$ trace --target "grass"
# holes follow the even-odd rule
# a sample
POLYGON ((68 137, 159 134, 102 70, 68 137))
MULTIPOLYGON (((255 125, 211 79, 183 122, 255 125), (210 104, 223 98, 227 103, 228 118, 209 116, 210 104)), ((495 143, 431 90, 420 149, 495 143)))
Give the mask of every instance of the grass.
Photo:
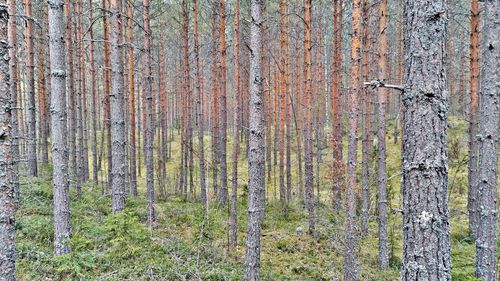
MULTIPOLYGON (((227 241, 228 215, 227 209, 211 203, 209 216, 204 216, 199 199, 191 197, 187 202, 173 192, 175 175, 178 171, 179 145, 175 140, 172 146, 172 159, 166 164, 170 180, 167 186, 168 195, 166 200, 158 200, 155 205, 158 225, 150 233, 145 226, 146 218, 145 183, 142 177, 139 182, 140 197, 128 198, 125 212, 115 215, 110 214, 110 199, 108 195, 101 195, 101 187, 88 183, 84 186, 83 198, 77 198, 75 190, 71 189, 71 222, 72 226, 71 253, 60 257, 52 257, 52 195, 50 167, 43 167, 40 179, 21 177, 21 206, 17 214, 16 228, 17 274, 18 280, 243 280, 243 260, 245 252, 247 162, 244 158, 244 148, 239 164, 238 229, 238 247, 229 250, 227 241)), ((307 235, 307 214, 300 200, 295 200, 285 209, 275 198, 275 179, 267 184, 267 197, 266 214, 263 224, 261 258, 263 280, 342 280, 343 264, 343 216, 331 213, 329 194, 328 166, 323 163, 320 172, 321 181, 319 197, 316 208, 318 235, 311 237, 307 235)), ((464 122, 450 117, 449 141, 450 145, 450 216, 453 268, 452 272, 453 280, 473 280, 475 245, 469 240, 466 208, 467 166, 466 160, 467 142, 464 122)), ((389 230, 391 246, 391 267, 384 272, 377 269, 377 228, 376 217, 372 210, 369 228, 369 235, 359 241, 358 253, 362 280, 398 280, 401 261, 402 228, 400 215, 390 213, 389 230)), ((401 197, 399 187, 400 147, 388 138, 388 184, 391 208, 400 208, 401 197)), ((297 161, 293 150, 292 167, 293 181, 297 182, 297 161)), ((325 163, 330 158, 331 150, 326 148, 323 153, 325 163)), ((372 209, 375 205, 375 181, 372 185, 372 209)), ((205 144, 211 144, 208 135, 205 144)), ((195 180, 198 171, 195 166, 195 180)), ((210 150, 205 154, 210 157, 210 150)))

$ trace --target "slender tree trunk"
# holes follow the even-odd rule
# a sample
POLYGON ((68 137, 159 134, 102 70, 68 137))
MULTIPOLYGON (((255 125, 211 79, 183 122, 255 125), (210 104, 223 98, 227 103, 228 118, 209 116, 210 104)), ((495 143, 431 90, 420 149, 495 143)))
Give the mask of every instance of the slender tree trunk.
POLYGON ((341 195, 340 193, 342 185, 343 177, 342 142, 342 83, 341 79, 342 39, 342 0, 334 0, 334 36, 333 65, 334 63, 332 74, 332 109, 333 131, 332 143, 333 155, 333 163, 332 167, 333 181, 333 186, 332 203, 334 211, 340 210, 341 206, 341 195))
POLYGON ((151 230, 155 219, 154 206, 154 176, 153 143, 154 138, 153 117, 153 108, 152 85, 153 81, 151 65, 152 67, 152 41, 152 36, 150 26, 150 4, 149 0, 143 0, 143 8, 144 30, 145 34, 144 47, 146 54, 146 73, 144 81, 145 85, 144 84, 146 107, 145 105, 146 113, 145 143, 145 153, 146 175, 148 211, 147 220, 149 229, 151 230))
POLYGON ((86 70, 86 59, 85 55, 86 51, 84 40, 85 32, 82 18, 83 16, 83 0, 78 2, 79 18, 79 24, 80 28, 78 29, 79 35, 80 58, 80 62, 81 88, 81 106, 82 146, 81 144, 82 150, 81 158, 82 162, 82 180, 85 182, 89 177, 89 167, 88 154, 88 130, 87 117, 88 113, 87 108, 86 70))
POLYGON ((0 215, 1 219, 0 224, 0 279, 7 281, 12 281, 16 280, 15 267, 15 212, 16 208, 15 191, 15 183, 17 174, 13 157, 13 137, 11 127, 12 118, 11 115, 11 107, 16 105, 11 103, 11 96, 12 92, 9 85, 10 81, 9 50, 8 38, 11 39, 8 31, 12 32, 9 21, 9 12, 13 11, 12 2, 8 7, 6 0, 1 0, 0 5, 0 56, 8 59, 2 59, 0 65, 0 105, 0 136, 0 215))
POLYGON ((500 94, 500 2, 496 0, 484 1, 482 14, 484 18, 482 49, 483 66, 481 76, 481 94, 480 98, 481 102, 479 125, 479 154, 477 195, 478 205, 482 207, 479 213, 476 244, 476 277, 489 281, 497 280, 498 275, 497 260, 497 216, 498 212, 497 201, 498 159, 498 133, 500 114, 499 100, 500 94))
POLYGON ((17 28, 16 23, 17 17, 16 0, 7 0, 8 8, 8 38, 9 46, 8 50, 9 60, 9 66, 10 78, 9 82, 10 90, 10 100, 11 112, 10 121, 12 141, 11 145, 12 147, 12 179, 14 186, 14 196, 16 207, 18 206, 20 194, 19 185, 19 173, 18 169, 20 156, 19 151, 19 134, 18 107, 18 83, 17 76, 18 78, 17 55, 17 28))
POLYGON ((233 126, 232 169, 232 189, 230 215, 230 231, 229 244, 234 248, 237 244, 237 198, 238 176, 238 159, 240 147, 239 140, 239 126, 240 106, 239 102, 240 96, 240 69, 239 64, 240 60, 239 49, 240 45, 239 32, 239 1, 235 0, 234 38, 234 75, 235 83, 234 81, 233 118, 233 126))
POLYGON ((216 197, 218 193, 218 156, 219 152, 218 150, 219 136, 219 109, 218 86, 218 82, 217 51, 217 40, 218 36, 217 34, 218 30, 216 22, 217 22, 217 6, 215 3, 212 8, 212 75, 212 105, 213 103, 212 112, 212 160, 213 192, 216 197))
MULTIPOLYGON (((96 87, 97 87, 96 82, 97 83, 95 67, 95 58, 94 39, 93 26, 89 26, 89 37, 90 41, 89 43, 90 63, 91 85, 92 106, 91 110, 92 120, 92 146, 91 151, 92 155, 93 177, 94 184, 98 184, 98 170, 97 147, 97 133, 98 127, 97 120, 98 116, 97 112, 98 100, 98 95, 96 87)), ((88 5, 90 13, 90 22, 93 22, 93 0, 89 0, 88 5)))
POLYGON ((36 113, 35 96, 34 49, 34 42, 32 10, 32 2, 29 0, 24 0, 24 12, 28 18, 26 21, 26 29, 25 33, 26 39, 26 80, 27 96, 26 101, 27 137, 27 175, 35 177, 38 176, 37 161, 37 149, 36 126, 36 113))
POLYGON ((286 145, 286 188, 287 202, 290 202, 292 198, 292 189, 291 166, 291 130, 290 113, 292 105, 291 93, 290 76, 290 25, 289 6, 289 2, 290 1, 286 0, 285 5, 286 16, 285 21, 285 68, 286 72, 285 79, 285 86, 286 91, 285 96, 285 103, 286 107, 285 116, 285 123, 286 127, 285 131, 286 145))
MULTIPOLYGON (((360 90, 362 94, 363 114, 362 143, 362 161, 361 200, 361 216, 360 220, 361 236, 368 236, 368 220, 370 208, 370 171, 369 169, 371 157, 371 97, 372 93, 370 88, 365 87, 360 90)), ((369 77, 370 63, 370 55, 371 49, 369 37, 370 31, 370 4, 368 0, 363 0, 363 13, 362 36, 362 81, 368 81, 369 77)))
POLYGON ((314 203, 313 184, 314 180, 313 171, 313 155, 312 148, 313 144, 312 127, 313 122, 312 113, 312 87, 311 64, 311 39, 312 17, 312 0, 304 0, 304 81, 305 79, 304 92, 305 99, 304 103, 306 108, 305 113, 305 181, 306 205, 309 216, 309 234, 313 235, 315 230, 314 207, 314 203))
POLYGON ((111 73, 112 77, 110 101, 111 124, 112 160, 113 165, 111 179, 112 203, 112 209, 113 213, 121 212, 125 206, 125 177, 126 173, 125 142, 124 96, 123 71, 122 38, 122 27, 121 4, 121 0, 110 0, 111 24, 111 73))
POLYGON ((111 117, 110 108, 111 82, 111 76, 110 72, 111 68, 110 57, 110 45, 108 25, 108 17, 107 2, 110 0, 102 0, 103 33, 104 43, 104 99, 103 103, 104 107, 104 126, 106 133, 107 140, 106 144, 107 164, 107 172, 108 176, 107 179, 107 183, 108 191, 111 186, 112 180, 112 165, 113 167, 112 158, 111 117))
MULTIPOLYGON (((53 175, 54 231, 54 256, 64 255, 70 251, 69 239, 71 230, 70 221, 69 196, 68 152, 66 135, 67 131, 66 116, 66 71, 69 69, 66 67, 65 46, 65 37, 61 36, 64 30, 64 5, 63 0, 48 0, 49 10, 48 18, 49 24, 49 35, 51 78, 51 132, 52 154, 52 162, 53 166, 58 168, 53 169, 53 175)), ((70 9, 67 5, 65 9, 70 9)))
POLYGON ((200 65, 199 51, 199 47, 198 16, 198 0, 193 0, 193 9, 194 31, 195 67, 196 75, 195 86, 196 92, 198 132, 198 150, 199 172, 202 204, 205 211, 208 212, 208 200, 207 195, 206 176, 205 167, 204 144, 204 129, 203 98, 203 94, 201 86, 202 82, 202 71, 200 65))
MULTIPOLYGON (((130 47, 128 52, 129 66, 129 82, 130 110, 130 127, 129 131, 130 137, 129 143, 130 147, 130 160, 130 191, 133 197, 137 197, 137 173, 136 162, 137 164, 136 155, 136 136, 135 129, 136 131, 135 112, 135 89, 134 52, 134 48, 130 47)), ((133 34, 133 3, 129 1, 127 5, 128 23, 128 40, 131 45, 134 39, 133 34)))
POLYGON ((402 165, 403 179, 402 183, 403 203, 403 260, 401 280, 451 280, 450 233, 448 218, 448 181, 447 128, 448 92, 446 88, 445 59, 446 59, 445 46, 448 18, 446 0, 405 0, 406 49, 405 58, 405 84, 402 99, 404 105, 403 128, 403 150, 402 165))
MULTIPOLYGON (((39 144, 40 162, 44 164, 48 164, 48 158, 47 125, 47 104, 45 65, 45 48, 42 46, 46 46, 45 34, 46 30, 44 30, 43 25, 38 28, 38 81, 38 94, 39 116, 39 123, 38 130, 39 144)), ((42 19, 44 18, 44 9, 39 9, 39 18, 42 19)))
POLYGON ((296 120, 296 134, 297 152, 299 181, 298 182, 298 190, 300 201, 304 200, 303 166, 302 143, 302 109, 303 111, 302 102, 302 98, 301 77, 299 69, 300 65, 300 51, 299 42, 300 32, 298 27, 296 24, 296 32, 295 63, 294 78, 295 82, 296 104, 295 116, 296 120))
POLYGON ((74 45, 76 45, 75 49, 74 66, 75 88, 74 87, 76 97, 74 111, 75 109, 75 124, 76 148, 75 152, 76 156, 76 168, 75 175, 77 195, 80 198, 82 194, 81 192, 83 169, 82 155, 83 149, 82 103, 81 68, 80 69, 82 55, 79 48, 80 38, 79 30, 81 21, 78 6, 78 2, 73 2, 72 5, 74 19, 73 24, 74 45))
POLYGON ((262 27, 261 10, 264 4, 262 0, 251 0, 250 45, 250 79, 251 83, 250 92, 250 103, 249 108, 250 114, 249 127, 249 153, 248 157, 249 171, 249 197, 247 215, 247 234, 245 264, 245 279, 251 281, 256 281, 260 280, 259 269, 260 271, 260 247, 261 225, 265 209, 265 148, 264 137, 265 129, 263 99, 263 79, 261 71, 261 54, 260 56, 262 27))
POLYGON ((219 96, 220 116, 219 120, 220 124, 220 130, 219 134, 220 138, 219 151, 220 161, 219 159, 220 169, 220 178, 221 184, 218 198, 220 204, 226 205, 228 200, 227 177, 227 155, 226 151, 227 137, 227 127, 226 84, 226 49, 225 26, 226 28, 225 0, 220 0, 219 20, 220 30, 219 35, 220 43, 219 41, 220 63, 219 67, 220 83, 220 94, 219 96))
POLYGON ((362 0, 355 0, 353 3, 351 39, 351 71, 350 78, 351 82, 349 96, 349 104, 350 102, 349 115, 348 162, 347 172, 346 205, 347 205, 345 223, 345 234, 344 275, 344 280, 359 280, 359 273, 356 252, 357 235, 355 227, 356 223, 356 193, 358 188, 357 169, 357 154, 358 142, 357 138, 358 130, 359 106, 359 98, 363 92, 361 86, 360 75, 361 53, 362 9, 362 0))
MULTIPOLYGON (((387 191, 386 147, 386 131, 385 114, 386 110, 388 89, 384 88, 378 88, 378 130, 377 134, 378 140, 378 154, 377 164, 378 170, 377 174, 378 190, 378 216, 379 260, 379 268, 383 270, 388 269, 389 263, 388 235, 387 230, 388 217, 387 208, 388 204, 387 191)), ((381 0, 379 8, 379 59, 378 63, 379 67, 379 79, 387 80, 389 78, 388 63, 387 19, 387 12, 388 14, 387 0, 381 0)))
POLYGON ((471 0, 471 19, 470 42, 470 99, 468 115, 469 121, 469 151, 468 174, 468 198, 469 230, 472 237, 475 238, 478 224, 479 212, 477 201, 478 157, 479 142, 477 137, 478 133, 478 124, 477 120, 479 99, 479 81, 480 71, 479 64, 480 42, 479 38, 480 26, 480 15, 479 0, 471 0))
POLYGON ((286 63, 285 48, 286 50, 285 41, 286 26, 285 21, 285 0, 280 0, 280 55, 279 78, 279 102, 280 106, 279 113, 279 180, 279 197, 282 204, 286 204, 286 193, 284 176, 285 162, 285 104, 286 82, 286 63))
POLYGON ((74 88, 73 54, 72 25, 72 18, 71 3, 69 0, 65 0, 65 12, 66 24, 65 28, 66 58, 67 75, 66 84, 67 106, 68 116, 68 135, 69 157, 69 166, 71 178, 75 178, 77 174, 76 151, 76 116, 74 88))

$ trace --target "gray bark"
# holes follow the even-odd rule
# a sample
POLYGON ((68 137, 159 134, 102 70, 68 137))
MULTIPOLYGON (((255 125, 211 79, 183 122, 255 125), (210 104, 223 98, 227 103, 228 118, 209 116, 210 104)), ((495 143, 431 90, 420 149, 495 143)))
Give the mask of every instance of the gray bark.
POLYGON ((202 75, 200 66, 199 53, 198 23, 198 8, 197 0, 194 0, 195 12, 193 16, 194 20, 194 26, 195 32, 194 43, 196 63, 196 73, 195 88, 197 95, 197 111, 198 133, 198 142, 199 172, 202 204, 205 211, 208 211, 207 189, 206 184, 205 160, 204 151, 204 124, 203 107, 202 100, 203 94, 201 88, 201 81, 202 83, 201 75, 202 75))
POLYGON ((50 0, 48 17, 49 23, 50 52, 51 84, 51 104, 50 108, 51 116, 52 163, 55 168, 53 169, 54 211, 54 255, 58 256, 70 252, 69 241, 70 233, 69 185, 68 168, 68 152, 66 135, 67 131, 66 116, 66 69, 65 52, 64 19, 63 12, 64 4, 63 0, 50 0))
POLYGON ((154 176, 153 143, 154 138, 153 117, 153 110, 152 83, 153 81, 151 65, 152 67, 152 56, 151 52, 152 44, 152 37, 150 27, 150 4, 149 0, 143 0, 143 13, 145 37, 144 43, 145 41, 144 47, 146 54, 146 60, 144 90, 146 105, 145 104, 146 115, 145 142, 144 141, 145 151, 146 177, 147 191, 147 207, 148 213, 147 218, 148 226, 151 230, 155 218, 154 209, 154 176))
MULTIPOLYGON (((377 177, 378 187, 378 223, 379 267, 382 269, 387 269, 389 265, 388 235, 387 230, 388 217, 387 208, 388 203, 387 194, 387 179, 386 156, 386 124, 385 120, 388 89, 381 87, 378 91, 378 129, 377 133, 378 141, 377 177)), ((387 65, 388 64, 387 41, 387 0, 380 1, 380 8, 379 12, 380 17, 379 30, 380 45, 379 52, 379 78, 384 80, 388 78, 389 73, 387 65)))
POLYGON ((249 192, 247 216, 247 232, 246 245, 245 268, 245 279, 249 281, 255 281, 260 279, 259 271, 260 269, 260 247, 261 225, 265 209, 265 144, 264 139, 265 131, 263 93, 263 79, 261 71, 261 50, 262 24, 261 11, 264 4, 262 0, 251 0, 250 47, 250 96, 249 113, 250 117, 249 122, 249 153, 248 157, 249 165, 249 192))
POLYGON ((448 93, 446 82, 445 59, 446 61, 445 44, 447 34, 448 12, 445 0, 405 0, 405 19, 406 33, 404 89, 402 100, 404 106, 403 125, 402 189, 403 197, 403 262, 401 280, 451 280, 450 233, 448 218, 448 170, 447 133, 448 93))
POLYGON ((127 165, 125 149, 126 142, 125 139, 124 99, 123 63, 122 46, 122 29, 121 0, 112 0, 110 5, 111 15, 110 19, 112 24, 111 33, 111 73, 112 77, 110 101, 110 109, 112 152, 112 174, 111 178, 112 206, 113 213, 121 212, 125 206, 125 180, 127 165))
POLYGON ((71 20, 72 17, 70 7, 70 0, 65 0, 65 13, 66 19, 65 34, 66 38, 65 39, 66 49, 64 54, 66 55, 66 71, 65 75, 67 75, 66 80, 66 88, 65 97, 67 95, 67 102, 68 100, 67 109, 70 112, 67 116, 68 120, 67 124, 68 128, 69 160, 69 166, 72 171, 72 176, 76 176, 77 172, 76 155, 76 135, 75 131, 76 127, 76 114, 75 105, 73 73, 73 48, 71 32, 72 21, 71 20))
POLYGON ((11 102, 10 79, 8 54, 9 50, 8 41, 8 27, 9 13, 6 1, 0 1, 0 56, 8 59, 2 59, 0 63, 0 105, 0 139, 0 280, 10 281, 15 279, 15 244, 14 240, 15 228, 15 210, 16 206, 15 193, 15 179, 13 176, 17 175, 13 159, 13 139, 11 127, 11 102))
MULTIPOLYGON (((27 140, 27 176, 38 176, 37 163, 37 147, 36 124, 36 113, 35 98, 34 57, 34 47, 33 24, 32 20, 28 19, 26 22, 26 43, 27 45, 26 50, 27 54, 26 65, 26 96, 27 94, 26 102, 27 140)), ((32 17, 31 0, 24 3, 27 17, 32 17)))
POLYGON ((498 142, 500 83, 500 0, 489 0, 484 2, 483 14, 484 24, 483 30, 482 51, 483 66, 481 76, 479 132, 479 157, 477 186, 478 204, 480 211, 478 215, 478 224, 476 240, 476 277, 489 281, 497 280, 497 262, 496 258, 497 234, 497 188, 498 166, 498 142))

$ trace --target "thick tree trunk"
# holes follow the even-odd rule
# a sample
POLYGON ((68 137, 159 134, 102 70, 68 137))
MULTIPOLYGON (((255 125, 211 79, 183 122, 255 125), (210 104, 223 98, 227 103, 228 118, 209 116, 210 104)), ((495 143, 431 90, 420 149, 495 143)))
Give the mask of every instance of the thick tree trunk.
POLYGON ((112 77, 110 101, 111 124, 112 160, 113 165, 112 168, 111 185, 112 197, 112 209, 113 213, 121 212, 125 206, 125 177, 127 168, 125 154, 125 130, 124 107, 123 61, 122 48, 122 27, 121 4, 121 0, 110 0, 111 24, 111 73, 112 77))
POLYGON ((479 80, 480 72, 479 63, 480 43, 479 39, 480 27, 480 10, 478 0, 471 0, 471 19, 470 42, 470 99, 468 115, 469 121, 469 151, 468 174, 468 199, 469 227, 470 234, 475 238, 478 224, 479 211, 477 201, 478 157, 478 149, 479 143, 477 138, 478 132, 478 124, 477 120, 479 99, 479 80))
POLYGON ((251 0, 250 45, 250 102, 249 109, 250 113, 249 126, 249 153, 248 157, 249 171, 249 192, 247 216, 247 234, 245 264, 245 279, 251 281, 256 281, 260 280, 259 274, 260 266, 260 248, 261 225, 265 209, 265 145, 264 140, 265 128, 263 98, 263 79, 261 71, 261 43, 262 26, 261 9, 264 4, 262 0, 251 0))
POLYGON ((305 143, 304 147, 305 151, 305 191, 306 207, 308 211, 309 219, 309 234, 313 236, 315 229, 313 181, 314 183, 313 168, 313 153, 312 149, 313 143, 312 128, 313 124, 312 111, 312 102, 313 98, 312 85, 311 62, 311 39, 312 17, 312 0, 304 0, 304 79, 305 81, 304 88, 305 119, 305 143))
POLYGON ((349 119, 348 159, 347 176, 348 179, 346 191, 346 203, 347 207, 346 211, 345 228, 346 235, 344 261, 344 276, 345 280, 359 280, 359 275, 358 264, 356 254, 357 233, 355 228, 356 222, 356 194, 358 189, 357 168, 357 155, 358 141, 357 137, 358 131, 359 105, 359 98, 362 92, 360 77, 361 51, 362 5, 362 0, 355 0, 353 4, 352 21, 351 74, 350 100, 349 119))
POLYGON ((403 195, 403 262, 401 276, 401 280, 451 280, 450 233, 448 218, 448 171, 447 134, 448 92, 446 85, 445 60, 446 60, 445 43, 447 34, 448 12, 445 0, 405 0, 405 15, 406 36, 405 37, 406 53, 403 99, 404 110, 403 123, 402 191, 403 195))
POLYGON ((27 90, 26 93, 27 97, 26 99, 27 139, 27 176, 38 176, 37 161, 36 115, 35 95, 34 50, 34 37, 33 30, 32 7, 32 2, 29 0, 24 0, 24 11, 27 17, 25 34, 26 38, 26 86, 27 90))
POLYGON ((155 219, 154 206, 154 170, 153 147, 154 134, 153 121, 153 112, 154 104, 152 94, 152 87, 153 79, 151 66, 152 68, 152 36, 150 26, 150 4, 149 0, 143 0, 143 8, 144 30, 145 34, 144 47, 146 54, 146 63, 145 70, 146 70, 144 82, 145 98, 146 105, 145 106, 146 115, 145 138, 145 154, 146 174, 147 196, 147 221, 149 229, 151 230, 155 219))
POLYGON ((15 212, 16 208, 15 191, 15 183, 17 174, 13 160, 13 137, 11 127, 11 108, 13 105, 11 102, 11 97, 9 65, 9 49, 8 38, 13 39, 8 35, 8 31, 13 32, 8 28, 9 22, 9 12, 13 11, 11 2, 8 8, 6 0, 1 0, 0 5, 0 56, 8 59, 2 59, 0 65, 0 104, 3 104, 0 108, 0 216, 2 219, 0 221, 0 280, 11 281, 16 280, 15 267, 15 212))
MULTIPOLYGON (((378 89, 378 133, 377 131, 378 143, 377 166, 378 170, 377 174, 378 192, 378 216, 379 260, 379 267, 383 270, 388 268, 389 264, 388 236, 387 229, 388 217, 387 208, 388 204, 387 191, 386 147, 386 131, 385 114, 386 110, 388 89, 382 87, 378 89)), ((387 18, 388 9, 387 4, 387 0, 381 0, 379 10, 379 70, 379 79, 387 80, 389 77, 388 65, 387 18)))
POLYGON ((237 198, 238 176, 238 159, 240 147, 239 138, 239 126, 240 106, 239 102, 240 96, 240 69, 239 64, 240 60, 239 49, 240 45, 239 30, 239 1, 235 0, 234 38, 234 74, 235 80, 234 84, 233 115, 233 125, 232 170, 232 188, 230 214, 230 229, 229 244, 234 248, 237 244, 237 198))
POLYGON ((68 159, 66 114, 66 71, 69 69, 66 67, 65 46, 65 37, 60 35, 64 34, 64 5, 63 0, 48 0, 49 10, 48 18, 49 24, 49 35, 51 79, 51 132, 52 154, 52 162, 53 166, 58 168, 53 169, 53 177, 54 231, 54 255, 58 256, 70 252, 69 238, 71 229, 70 224, 69 191, 68 159))
POLYGON ((111 121, 110 105, 111 85, 111 76, 110 71, 111 67, 110 60, 110 47, 108 20, 108 15, 107 2, 110 0, 102 0, 102 19, 103 23, 104 55, 104 98, 103 102, 104 112, 104 128, 103 132, 106 131, 107 142, 106 143, 107 167, 107 183, 108 191, 111 186, 112 180, 112 154, 111 121))
POLYGON ((500 113, 499 99, 500 95, 500 1, 496 0, 484 1, 484 6, 482 14, 484 18, 482 49, 483 68, 481 74, 481 103, 479 123, 479 156, 477 190, 478 206, 482 206, 478 218, 478 223, 476 245, 476 277, 489 281, 497 280, 498 269, 497 264, 497 216, 498 212, 497 203, 498 157, 498 133, 500 113))

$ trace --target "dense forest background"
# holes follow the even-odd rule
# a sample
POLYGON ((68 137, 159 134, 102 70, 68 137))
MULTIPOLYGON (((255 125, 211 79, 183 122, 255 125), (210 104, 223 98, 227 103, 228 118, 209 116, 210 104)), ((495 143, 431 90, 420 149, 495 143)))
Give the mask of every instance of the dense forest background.
POLYGON ((368 0, 254 0, 250 1, 228 0, 0 0, 1 66, 0 169, 0 280, 269 280, 477 280, 498 280, 497 204, 500 34, 500 0, 453 0, 416 1, 368 0))

